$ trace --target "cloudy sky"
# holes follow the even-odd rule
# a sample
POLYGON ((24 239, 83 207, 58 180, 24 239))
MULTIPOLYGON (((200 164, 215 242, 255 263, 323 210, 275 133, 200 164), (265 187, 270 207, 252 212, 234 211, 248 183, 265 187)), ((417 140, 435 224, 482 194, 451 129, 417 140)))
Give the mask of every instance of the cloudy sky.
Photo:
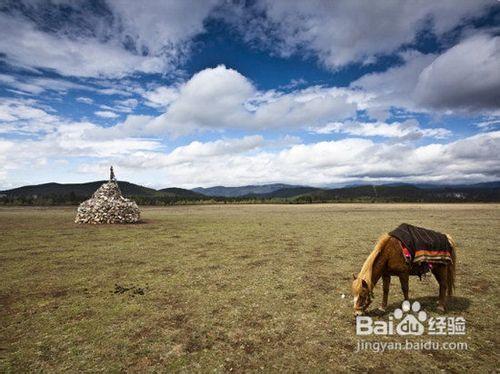
POLYGON ((109 165, 114 165, 119 179, 154 187, 232 186, 278 182, 324 186, 358 183, 423 182, 458 183, 500 180, 500 4, 497 0, 387 1, 279 1, 273 0, 239 1, 217 0, 142 1, 128 0, 76 1, 0 0, 0 189, 47 182, 83 182, 107 178, 109 165))

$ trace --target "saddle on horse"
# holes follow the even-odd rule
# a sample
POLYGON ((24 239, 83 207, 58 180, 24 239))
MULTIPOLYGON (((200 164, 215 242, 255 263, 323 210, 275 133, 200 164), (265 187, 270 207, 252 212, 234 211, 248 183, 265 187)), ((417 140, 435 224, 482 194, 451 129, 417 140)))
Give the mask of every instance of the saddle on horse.
POLYGON ((406 260, 411 267, 411 274, 420 276, 428 272, 434 263, 446 264, 451 262, 452 258, 451 254, 452 248, 446 235, 435 231, 403 223, 388 234, 401 242, 401 243, 406 260))

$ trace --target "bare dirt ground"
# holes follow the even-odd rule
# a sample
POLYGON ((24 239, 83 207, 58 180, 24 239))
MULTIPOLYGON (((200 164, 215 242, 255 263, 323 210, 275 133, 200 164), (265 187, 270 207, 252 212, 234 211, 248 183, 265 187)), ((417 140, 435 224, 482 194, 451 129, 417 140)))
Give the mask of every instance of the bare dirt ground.
MULTIPOLYGON (((322 205, 225 205, 143 208, 143 224, 122 226, 83 226, 74 224, 74 208, 0 208, 0 372, 41 371, 141 371, 220 372, 226 371, 363 372, 436 372, 496 372, 499 363, 498 308, 500 205, 423 205, 326 204, 322 205), (367 351, 355 352, 359 339, 356 335, 350 292, 352 273, 357 272, 379 236, 402 222, 419 225, 451 234, 459 244, 456 298, 451 301, 448 316, 463 316, 466 321, 466 335, 459 337, 435 337, 440 342, 458 341, 467 343, 467 350, 367 351)), ((429 315, 436 316, 437 283, 432 277, 410 280, 410 298, 420 301, 429 315)), ((400 306, 402 296, 396 278, 391 285, 389 312, 400 306)), ((405 341, 405 337, 379 337, 383 341, 405 341)), ((379 283, 373 308, 380 304, 381 288, 379 283)), ((376 315, 379 320, 387 320, 387 315, 376 315)))

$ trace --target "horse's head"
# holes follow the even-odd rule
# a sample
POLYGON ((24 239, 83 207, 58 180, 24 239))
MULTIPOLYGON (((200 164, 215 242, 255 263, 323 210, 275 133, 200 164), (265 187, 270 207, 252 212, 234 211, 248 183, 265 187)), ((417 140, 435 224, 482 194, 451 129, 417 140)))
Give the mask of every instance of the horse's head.
POLYGON ((352 286, 352 291, 354 298, 353 302, 354 304, 354 313, 357 317, 357 315, 362 315, 370 305, 372 301, 372 293, 369 288, 369 284, 364 280, 366 279, 358 278, 354 275, 353 276, 354 280, 352 286))

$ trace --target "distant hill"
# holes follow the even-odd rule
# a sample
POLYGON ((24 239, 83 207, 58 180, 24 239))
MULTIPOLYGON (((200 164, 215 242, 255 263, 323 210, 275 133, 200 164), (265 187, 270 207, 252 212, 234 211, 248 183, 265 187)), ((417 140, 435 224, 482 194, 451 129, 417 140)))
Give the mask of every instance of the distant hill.
POLYGON ((424 197, 425 191, 412 185, 384 186, 367 185, 365 186, 361 186, 355 187, 334 189, 318 191, 312 193, 309 195, 321 200, 344 200, 364 198, 390 198, 395 200, 404 199, 417 201, 424 197))
MULTIPOLYGON (((49 183, 36 185, 25 186, 4 191, 0 191, 0 195, 12 198, 35 198, 39 199, 48 198, 56 198, 60 200, 80 201, 89 198, 105 181, 96 181, 86 183, 72 184, 49 183)), ((122 193, 126 197, 131 197, 156 198, 167 197, 182 198, 187 197, 194 198, 203 196, 192 191, 179 188, 168 188, 158 191, 154 189, 123 181, 119 181, 118 184, 122 193)))
POLYGON ((495 181, 493 182, 489 182, 479 183, 467 185, 451 186, 446 186, 450 188, 452 187, 471 188, 483 188, 487 189, 494 188, 500 188, 500 181, 495 181))
POLYGON ((204 197, 204 195, 194 191, 185 189, 172 187, 173 188, 167 188, 158 190, 157 192, 163 194, 161 195, 180 197, 197 198, 204 197))
POLYGON ((268 193, 260 194, 253 194, 247 195, 244 197, 274 198, 289 198, 311 193, 316 192, 322 191, 322 189, 313 187, 290 187, 284 188, 268 193))
MULTIPOLYGON (((500 202, 500 182, 493 182, 465 185, 444 185, 422 184, 415 185, 400 183, 385 185, 361 185, 339 188, 320 188, 282 184, 254 185, 238 187, 228 187, 220 186, 208 188, 198 188, 191 190, 173 187, 157 190, 127 182, 118 182, 123 195, 132 198, 142 205, 166 205, 198 202, 202 201, 231 202, 263 202, 267 201, 293 203, 351 202, 500 202)), ((72 184, 48 183, 44 184, 25 186, 4 191, 0 191, 0 204, 17 205, 45 205, 76 204, 90 197, 95 190, 106 181, 97 181, 88 183, 72 184)))
MULTIPOLYGON (((8 190, 2 191, 0 193, 9 196, 17 197, 22 196, 32 196, 64 195, 73 193, 78 196, 89 197, 106 181, 97 181, 78 184, 68 184, 50 183, 35 185, 25 186, 8 190)), ((138 185, 127 182, 118 182, 120 189, 125 196, 130 195, 153 195, 157 193, 156 190, 138 185)))
POLYGON ((264 185, 250 185, 238 187, 230 187, 218 186, 206 188, 199 187, 191 190, 202 194, 206 196, 231 197, 241 197, 251 195, 256 195, 269 194, 276 191, 283 189, 300 187, 301 186, 296 186, 284 184, 268 184, 264 185))
POLYGON ((498 182, 454 186, 425 184, 421 186, 402 183, 383 185, 359 185, 332 189, 309 187, 290 187, 276 190, 271 192, 258 194, 250 194, 240 197, 244 199, 287 199, 291 202, 352 202, 356 201, 377 202, 500 202, 500 187, 498 182))
POLYGON ((500 202, 500 187, 469 186, 459 187, 432 187, 421 188, 411 185, 387 186, 388 185, 376 186, 364 186, 314 191, 297 197, 297 202, 340 202, 359 201, 382 202, 500 202))
POLYGON ((466 188, 487 188, 485 189, 492 188, 500 188, 500 181, 496 181, 494 182, 488 182, 469 184, 456 184, 452 185, 448 184, 432 184, 428 183, 408 184, 384 184, 384 186, 393 186, 412 185, 419 188, 424 189, 443 189, 466 188))

